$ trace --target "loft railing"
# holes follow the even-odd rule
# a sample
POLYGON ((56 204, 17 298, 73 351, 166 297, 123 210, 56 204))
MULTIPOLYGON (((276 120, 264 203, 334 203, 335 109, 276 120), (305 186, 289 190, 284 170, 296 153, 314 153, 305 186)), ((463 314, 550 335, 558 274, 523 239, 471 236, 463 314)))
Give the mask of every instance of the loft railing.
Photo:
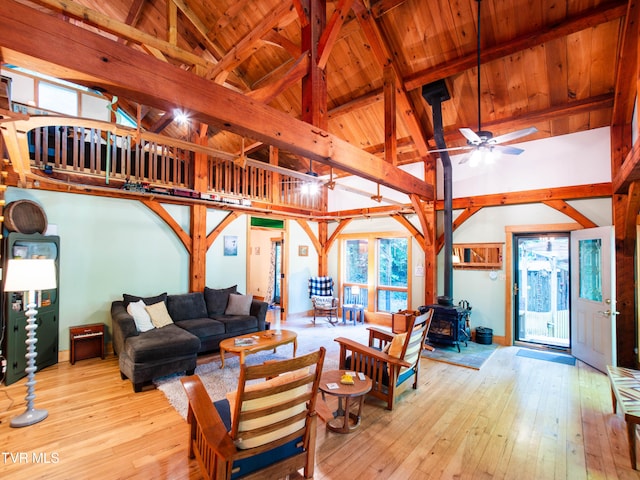
POLYGON ((261 168, 254 163, 242 167, 233 162, 233 155, 191 143, 103 122, 70 118, 45 116, 15 121, 15 128, 2 130, 3 136, 15 133, 29 152, 30 167, 48 172, 58 172, 102 178, 107 185, 116 180, 118 185, 124 184, 169 193, 181 190, 189 196, 218 197, 232 198, 241 201, 246 200, 306 209, 319 209, 320 199, 318 195, 312 196, 304 194, 300 188, 304 182, 298 178, 261 168), (196 153, 205 154, 207 158, 207 190, 203 192, 194 192, 194 165, 196 153))

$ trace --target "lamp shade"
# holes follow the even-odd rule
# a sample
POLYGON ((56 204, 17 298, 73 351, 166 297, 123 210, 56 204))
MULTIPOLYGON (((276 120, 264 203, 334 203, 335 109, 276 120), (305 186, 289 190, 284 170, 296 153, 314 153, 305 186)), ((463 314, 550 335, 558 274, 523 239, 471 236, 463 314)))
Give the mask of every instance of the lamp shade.
POLYGON ((355 285, 351 287, 351 291, 352 295, 357 296, 361 295, 360 294, 360 287, 356 285, 355 285))
POLYGON ((4 291, 14 292, 27 291, 36 291, 56 288, 56 271, 54 259, 8 259, 5 276, 4 291))

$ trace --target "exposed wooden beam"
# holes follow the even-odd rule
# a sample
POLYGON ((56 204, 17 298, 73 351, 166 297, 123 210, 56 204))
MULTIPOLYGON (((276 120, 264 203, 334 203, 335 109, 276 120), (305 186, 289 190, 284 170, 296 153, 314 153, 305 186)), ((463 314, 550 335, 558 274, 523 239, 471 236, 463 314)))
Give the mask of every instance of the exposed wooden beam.
POLYGON ((613 185, 613 193, 626 194, 631 183, 640 180, 640 147, 639 142, 636 142, 631 150, 626 157, 621 167, 619 168, 612 181, 613 185))
POLYGON ((177 45, 178 34, 177 29, 177 25, 178 21, 177 12, 178 10, 176 4, 173 0, 167 0, 166 4, 167 20, 167 32, 168 36, 167 41, 172 45, 177 45))
POLYGON ((326 65, 332 49, 338 39, 338 35, 347 15, 350 10, 354 0, 339 0, 333 13, 320 37, 318 44, 318 55, 317 64, 320 69, 324 69, 326 65))
POLYGON ((348 219, 343 219, 339 221, 338 226, 334 230, 327 240, 325 247, 329 251, 333 245, 342 231, 349 225, 353 219, 347 218, 348 219))
POLYGON ((157 134, 161 132, 166 128, 173 122, 174 118, 171 112, 165 112, 154 124, 149 127, 149 131, 157 134))
MULTIPOLYGON (((595 184, 532 190, 486 195, 474 197, 453 198, 453 209, 458 210, 473 207, 485 207, 537 203, 554 200, 566 200, 588 198, 599 198, 610 197, 612 194, 612 187, 611 183, 601 183, 595 184)), ((443 210, 443 201, 439 200, 436 203, 436 210, 443 210)))
POLYGON ((611 167, 614 178, 614 192, 619 193, 624 193, 629 181, 633 182, 635 178, 627 178, 628 175, 638 178, 638 163, 639 157, 637 151, 628 153, 632 146, 634 132, 630 131, 633 123, 633 113, 639 89, 638 42, 640 15, 640 6, 638 1, 630 1, 623 30, 619 61, 615 81, 615 97, 611 121, 612 129, 612 156, 611 167), (636 88, 628 88, 635 83, 636 88))
POLYGON ((262 39, 263 41, 274 45, 278 45, 289 53, 293 58, 297 58, 302 54, 300 45, 294 43, 290 40, 279 33, 273 29, 265 35, 262 39))
POLYGON ((228 214, 207 236, 207 249, 209 248, 229 224, 233 222, 241 213, 234 211, 228 214))
POLYGON ((322 129, 297 120, 285 113, 255 102, 243 95, 213 83, 175 66, 161 62, 149 56, 104 37, 25 6, 13 0, 0 1, 0 31, 4 31, 0 53, 4 60, 17 64, 32 62, 36 69, 45 73, 64 71, 68 79, 84 84, 94 85, 119 96, 166 111, 179 107, 189 112, 193 120, 245 136, 384 185, 407 194, 414 193, 427 200, 433 199, 434 193, 432 186, 335 136, 322 129), (57 48, 42 48, 42 45, 55 45, 57 48))
POLYGON ((407 219, 405 215, 397 213, 390 216, 393 218, 406 228, 416 240, 420 246, 424 249, 425 245, 425 238, 423 234, 407 219))
POLYGON ((598 225, 576 209, 563 200, 546 200, 542 202, 542 203, 568 216, 574 220, 578 223, 584 228, 594 228, 598 226, 598 225))
MULTIPOLYGON (((452 231, 454 231, 458 228, 467 220, 471 217, 481 209, 481 207, 470 207, 464 209, 455 219, 452 223, 452 231)), ((437 240, 435 246, 436 252, 440 252, 444 245, 444 235, 440 235, 437 240)))
POLYGON ((327 106, 327 83, 326 72, 318 64, 319 53, 318 44, 320 37, 326 26, 326 0, 309 0, 304 4, 308 8, 309 24, 301 29, 301 37, 302 49, 309 52, 310 60, 307 74, 302 80, 301 117, 304 122, 326 130, 328 125, 327 106))
POLYGON ((144 199, 140 201, 160 217, 175 234, 184 246, 186 251, 191 255, 192 249, 192 243, 191 238, 177 222, 158 201, 144 199))
MULTIPOLYGON (((32 0, 36 3, 47 7, 105 31, 126 39, 137 44, 146 45, 157 50, 170 57, 190 65, 208 66, 209 62, 194 54, 186 51, 168 42, 143 32, 89 8, 80 5, 70 0, 32 0)), ((29 12, 35 12, 31 8, 29 12)))
POLYGON ((380 18, 391 10, 405 3, 407 0, 379 0, 371 2, 371 10, 373 14, 376 19, 380 18))
POLYGON ((219 79, 227 73, 234 69, 256 51, 261 44, 262 38, 277 24, 282 23, 287 24, 296 19, 297 15, 292 6, 286 2, 283 2, 270 11, 252 31, 241 40, 235 44, 215 66, 208 71, 207 78, 219 79))
POLYGON ((314 232, 311 228, 306 220, 300 219, 295 219, 298 224, 308 236, 313 245, 315 250, 319 257, 324 254, 323 250, 323 246, 314 232))
POLYGON ((340 116, 352 113, 358 110, 377 103, 384 100, 384 93, 382 88, 373 90, 359 97, 333 108, 329 112, 329 118, 334 119, 340 116))
MULTIPOLYGON (((374 55, 381 67, 392 67, 395 71, 398 80, 402 78, 402 74, 393 54, 383 33, 376 22, 374 18, 364 4, 363 0, 359 0, 354 3, 353 8, 357 15, 358 21, 372 49, 374 55)), ((397 112, 404 121, 410 133, 414 140, 417 149, 421 156, 425 157, 429 155, 426 137, 415 113, 415 109, 407 93, 403 82, 399 81, 397 87, 397 112)))
POLYGON ((285 74, 279 77, 275 75, 271 78, 271 82, 258 89, 248 92, 247 96, 263 103, 267 104, 289 88, 296 84, 307 74, 309 66, 309 56, 305 51, 292 65, 286 64, 287 70, 285 74))
POLYGON ((209 29, 190 7, 185 0, 169 0, 170 2, 175 4, 195 28, 200 35, 206 46, 206 47, 214 58, 221 58, 224 53, 221 48, 212 41, 209 37, 209 29))
POLYGON ((385 160, 394 165, 398 165, 397 150, 396 97, 396 87, 397 79, 393 68, 386 66, 383 71, 384 85, 384 123, 385 129, 384 136, 385 140, 384 142, 385 146, 384 150, 385 160))
MULTIPOLYGON (((496 45, 483 47, 481 55, 481 63, 485 63, 502 58, 555 39, 568 36, 573 33, 605 23, 625 15, 627 8, 628 0, 614 0, 600 5, 568 19, 560 24, 551 24, 530 33, 496 45)), ((456 58, 416 73, 403 79, 406 90, 413 90, 435 81, 457 75, 477 65, 477 53, 473 52, 467 55, 456 58)))
MULTIPOLYGON (((142 12, 144 6, 147 0, 134 0, 130 6, 124 23, 135 28, 142 12)), ((125 38, 120 38, 117 40, 121 43, 127 42, 125 38)))

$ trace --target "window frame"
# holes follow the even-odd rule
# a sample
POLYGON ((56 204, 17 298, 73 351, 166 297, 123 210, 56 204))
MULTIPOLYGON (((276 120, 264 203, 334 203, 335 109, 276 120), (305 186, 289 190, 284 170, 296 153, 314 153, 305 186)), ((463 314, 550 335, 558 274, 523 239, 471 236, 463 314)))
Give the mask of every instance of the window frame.
POLYGON ((339 236, 339 253, 338 258, 339 264, 338 285, 341 299, 346 287, 357 286, 367 289, 367 312, 376 318, 387 319, 395 312, 378 311, 378 291, 394 291, 407 292, 407 308, 411 308, 412 302, 412 252, 413 238, 409 233, 401 231, 387 231, 385 232, 368 232, 345 234, 339 236), (378 256, 379 239, 400 238, 407 240, 407 282, 406 287, 390 286, 382 286, 378 284, 378 277, 380 264, 378 256), (363 240, 367 242, 368 254, 368 263, 367 284, 360 284, 346 281, 346 244, 347 240, 363 240))

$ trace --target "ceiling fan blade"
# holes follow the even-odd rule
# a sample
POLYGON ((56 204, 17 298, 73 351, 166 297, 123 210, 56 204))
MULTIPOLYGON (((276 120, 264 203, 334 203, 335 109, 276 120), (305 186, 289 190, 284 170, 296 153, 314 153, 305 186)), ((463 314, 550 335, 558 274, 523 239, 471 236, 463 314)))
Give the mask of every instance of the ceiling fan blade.
POLYGON ((482 143, 482 139, 478 136, 478 134, 471 129, 469 128, 460 128, 459 130, 464 137, 472 144, 474 145, 478 145, 482 143))
POLYGON ((524 152, 524 150, 523 149, 511 146, 497 145, 492 145, 490 148, 499 152, 502 154, 513 155, 518 155, 524 152))
POLYGON ((509 133, 495 137, 489 143, 495 144, 504 143, 535 133, 538 131, 536 127, 530 127, 523 129, 519 130, 509 133))

